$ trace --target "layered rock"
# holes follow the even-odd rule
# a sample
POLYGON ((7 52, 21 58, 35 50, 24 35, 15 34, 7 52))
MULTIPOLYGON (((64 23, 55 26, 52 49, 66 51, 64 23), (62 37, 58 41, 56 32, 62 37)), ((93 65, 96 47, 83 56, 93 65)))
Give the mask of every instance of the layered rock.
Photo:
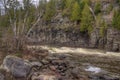
POLYGON ((107 32, 107 46, 106 44, 107 50, 117 51, 120 51, 120 31, 115 29, 108 29, 107 32))
POLYGON ((63 46, 81 47, 88 48, 95 48, 104 49, 106 51, 116 51, 116 52, 120 51, 120 31, 115 29, 109 28, 106 30, 106 34, 102 37, 100 35, 100 29, 98 28, 94 29, 91 33, 92 34, 87 35, 89 34, 80 32, 80 30, 79 29, 75 30, 74 28, 65 29, 57 28, 59 29, 54 28, 48 29, 39 29, 41 28, 33 30, 31 34, 30 33, 29 41, 32 43, 37 43, 42 44, 40 43, 51 44, 63 46))
MULTIPOLYGON (((37 26, 31 31, 29 35, 29 39, 28 42, 35 43, 43 44, 44 43, 49 43, 57 45, 68 46, 76 46, 88 48, 98 48, 103 49, 109 51, 120 51, 120 30, 116 30, 112 28, 111 29, 112 23, 111 25, 112 21, 114 14, 114 13, 113 10, 118 10, 119 9, 119 5, 115 2, 117 1, 109 0, 100 0, 101 4, 101 20, 104 20, 106 24, 107 26, 108 24, 108 30, 107 28, 106 33, 103 38, 100 35, 100 31, 99 26, 94 26, 96 25, 95 22, 93 27, 96 28, 90 33, 92 34, 88 34, 88 32, 80 32, 80 24, 82 24, 78 21, 79 22, 73 22, 67 17, 69 16, 63 16, 61 11, 56 12, 56 15, 51 19, 52 20, 48 22, 43 21, 43 22, 38 24, 38 26, 37 26), (114 9, 112 10, 108 10, 111 9, 109 8, 114 9), (113 6, 112 8, 110 7, 113 6)), ((95 3, 99 0, 90 0, 92 1, 91 6, 91 8, 94 14, 95 3)), ((93 16, 97 17, 94 15, 93 15, 93 16)))

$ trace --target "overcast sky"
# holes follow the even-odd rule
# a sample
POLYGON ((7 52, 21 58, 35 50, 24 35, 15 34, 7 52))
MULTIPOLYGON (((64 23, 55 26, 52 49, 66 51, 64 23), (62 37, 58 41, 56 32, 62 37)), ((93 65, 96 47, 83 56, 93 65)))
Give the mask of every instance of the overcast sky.
MULTIPOLYGON (((4 13, 4 8, 0 2, 0 9, 2 10, 0 10, 3 15, 4 13)), ((37 5, 39 2, 39 0, 30 0, 34 3, 33 4, 37 5)), ((17 0, 20 1, 22 3, 23 0, 17 0)), ((50 0, 46 0, 48 1, 50 0)))
MULTIPOLYGON (((34 3, 32 4, 38 4, 39 2, 39 0, 30 0, 34 3)), ((17 0, 21 2, 24 0, 17 0)), ((1 3, 0 2, 0 7, 2 7, 1 3)), ((50 0, 46 0, 48 1, 50 0)))

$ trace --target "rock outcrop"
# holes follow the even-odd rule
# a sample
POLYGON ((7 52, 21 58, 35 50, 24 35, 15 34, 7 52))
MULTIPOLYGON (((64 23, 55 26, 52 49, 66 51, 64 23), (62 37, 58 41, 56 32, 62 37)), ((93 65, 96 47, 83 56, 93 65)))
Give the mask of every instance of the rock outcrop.
MULTIPOLYGON (((117 30, 110 27, 114 26, 112 24, 111 25, 114 14, 113 10, 117 10, 118 10, 119 6, 116 1, 110 0, 100 0, 101 8, 101 20, 104 20, 106 25, 108 25, 108 29, 107 29, 105 34, 102 38, 100 35, 100 29, 98 28, 102 28, 98 25, 95 25, 99 23, 94 23, 93 27, 95 28, 91 33, 91 34, 86 31, 87 32, 80 32, 80 24, 82 24, 78 21, 79 22, 73 22, 67 17, 69 16, 63 16, 62 11, 58 11, 55 16, 52 17, 51 21, 47 22, 48 21, 43 21, 43 22, 38 24, 30 33, 28 42, 35 43, 43 44, 43 43, 59 45, 64 46, 75 46, 89 48, 97 48, 104 49, 106 51, 120 51, 120 30, 117 30), (112 10, 110 10, 111 8, 112 10)), ((92 1, 91 6, 92 11, 93 9, 93 13, 94 13, 95 3, 99 0, 90 0, 92 1)), ((100 20, 96 21, 97 22, 100 20)), ((94 16, 96 15, 92 15, 94 16)))
POLYGON ((67 46, 78 47, 91 48, 95 48, 104 49, 106 51, 114 51, 119 52, 120 50, 120 31, 118 30, 114 30, 116 29, 109 28, 106 30, 106 34, 102 37, 100 35, 100 29, 98 28, 94 29, 91 34, 84 33, 80 32, 80 30, 79 29, 75 30, 74 28, 65 29, 57 28, 59 29, 54 28, 46 29, 42 29, 38 28, 40 29, 36 29, 32 31, 30 35, 29 40, 30 43, 45 44, 50 44, 62 46, 67 46))
POLYGON ((108 29, 107 32, 107 42, 106 46, 107 50, 118 51, 120 51, 120 31, 115 29, 108 29))

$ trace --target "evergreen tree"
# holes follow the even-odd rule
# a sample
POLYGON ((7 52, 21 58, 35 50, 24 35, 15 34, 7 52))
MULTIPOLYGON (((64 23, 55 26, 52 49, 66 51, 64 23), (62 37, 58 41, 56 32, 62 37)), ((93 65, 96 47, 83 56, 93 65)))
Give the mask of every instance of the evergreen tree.
POLYGON ((80 1, 84 4, 90 5, 90 0, 82 0, 80 1))
POLYGON ((107 13, 110 13, 113 9, 113 4, 110 4, 107 9, 107 13))
POLYGON ((75 2, 72 9, 71 20, 76 21, 80 20, 81 14, 81 10, 79 5, 78 2, 75 2))
POLYGON ((118 3, 120 7, 120 1, 120 0, 116 0, 116 3, 118 3))
POLYGON ((73 5, 75 2, 75 0, 66 0, 64 1, 65 3, 65 7, 63 11, 63 16, 68 16, 69 18, 71 14, 71 10, 73 6, 73 5))
POLYGON ((75 1, 73 0, 66 0, 65 6, 67 7, 65 8, 71 9, 73 4, 75 1))
POLYGON ((46 9, 44 17, 45 20, 50 21, 53 16, 55 15, 56 11, 55 0, 51 0, 47 3, 46 8, 46 9))
POLYGON ((115 12, 114 10, 114 16, 112 22, 113 27, 120 30, 120 10, 116 10, 115 12))
POLYGON ((104 37, 105 33, 106 33, 107 25, 104 20, 103 20, 101 24, 100 25, 100 36, 103 37, 104 37))
POLYGON ((88 4, 85 4, 85 6, 82 12, 82 16, 81 20, 80 31, 86 31, 91 32, 93 28, 93 23, 92 25, 93 21, 93 18, 91 12, 90 12, 88 4))
POLYGON ((62 0, 60 1, 61 5, 61 9, 64 10, 66 5, 66 0, 62 0))
POLYGON ((101 5, 100 1, 97 1, 96 5, 95 3, 95 13, 96 15, 100 13, 101 11, 101 5))

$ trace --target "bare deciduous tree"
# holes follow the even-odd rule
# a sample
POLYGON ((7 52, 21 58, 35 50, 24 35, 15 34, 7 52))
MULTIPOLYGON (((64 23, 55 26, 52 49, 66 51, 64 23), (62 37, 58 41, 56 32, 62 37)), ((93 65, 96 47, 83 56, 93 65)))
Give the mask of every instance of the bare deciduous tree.
MULTIPOLYGON (((0 2, 1 2, 5 10, 5 14, 3 15, 7 15, 10 17, 8 17, 10 25, 9 27, 12 31, 12 36, 14 37, 8 37, 11 38, 13 42, 11 47, 13 47, 15 49, 19 50, 23 48, 25 44, 27 38, 32 29, 39 23, 37 22, 40 22, 42 14, 43 14, 43 11, 40 11, 36 10, 40 8, 38 8, 32 4, 31 0, 23 0, 23 2, 21 3, 17 0, 1 0, 0 2), (31 17, 32 15, 32 19, 31 17)), ((7 36, 9 36, 8 34, 7 36)))

